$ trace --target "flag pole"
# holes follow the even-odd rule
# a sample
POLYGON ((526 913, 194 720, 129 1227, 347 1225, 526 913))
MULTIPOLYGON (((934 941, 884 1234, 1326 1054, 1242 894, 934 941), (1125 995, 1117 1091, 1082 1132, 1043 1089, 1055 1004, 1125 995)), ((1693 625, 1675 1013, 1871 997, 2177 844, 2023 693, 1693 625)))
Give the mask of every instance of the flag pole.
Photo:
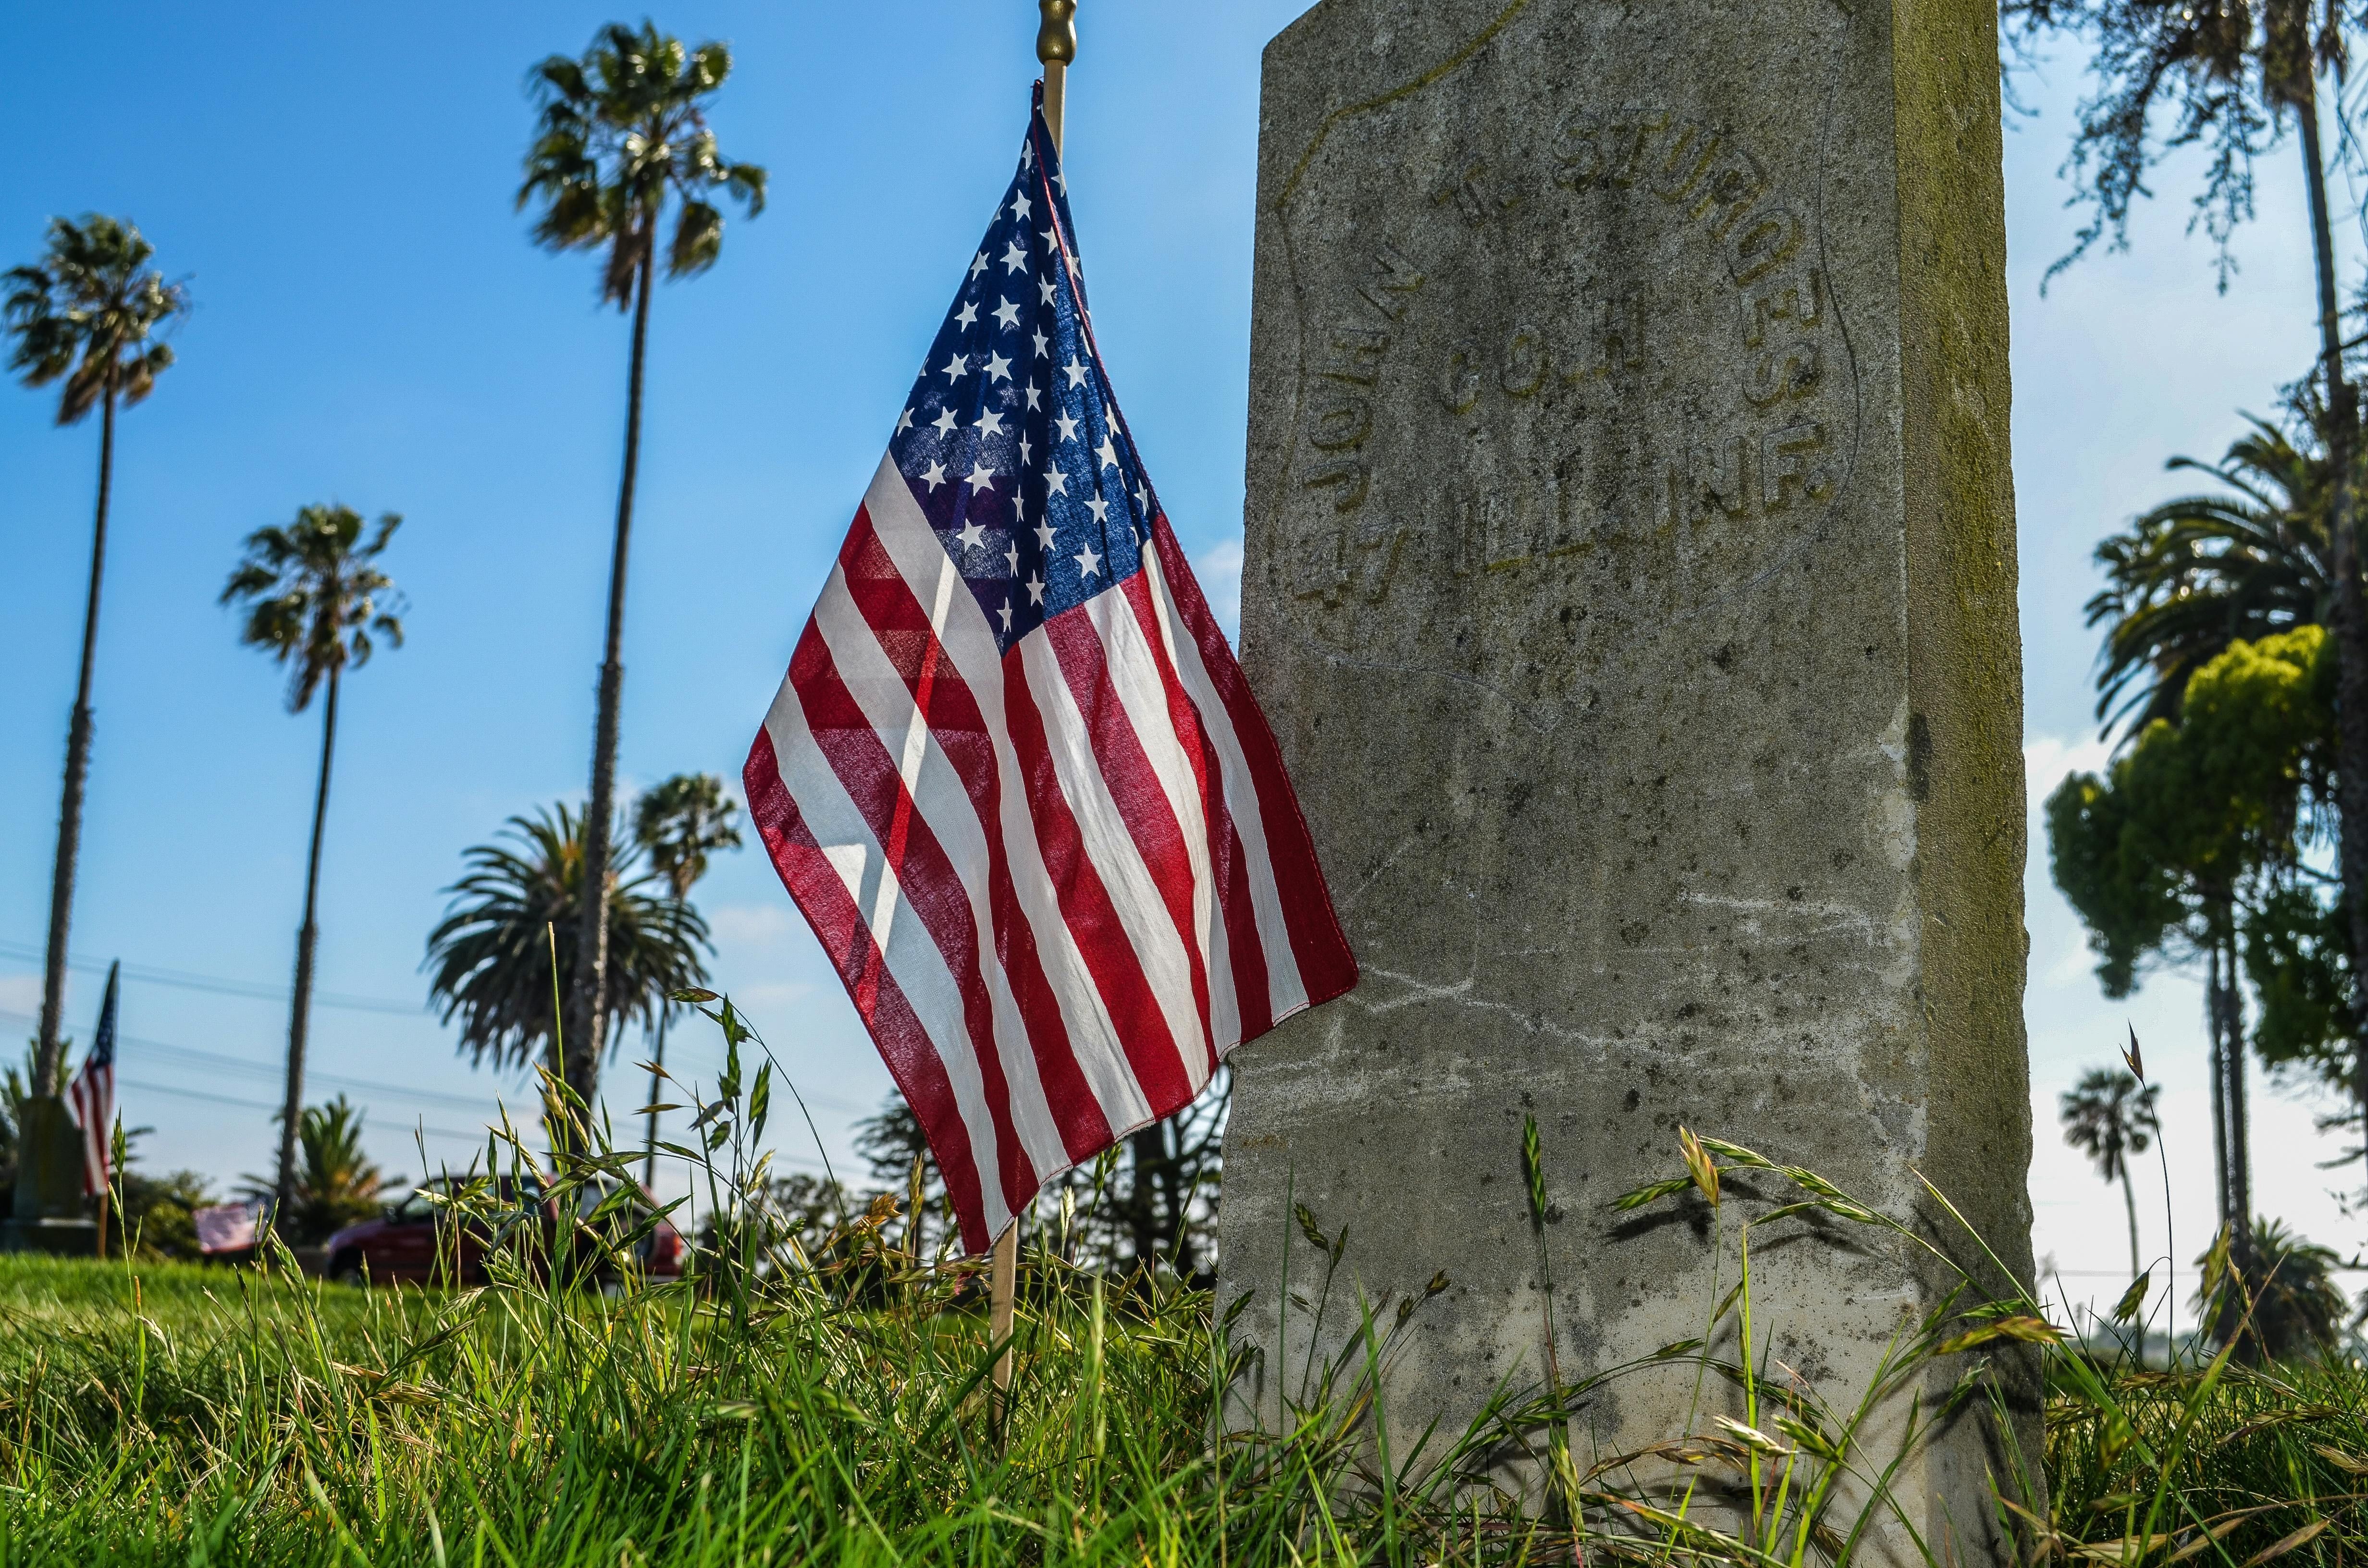
MULTIPOLYGON (((994 1245, 990 1272, 990 1340, 1002 1346, 992 1372, 994 1415, 999 1429, 1006 1419, 1013 1371, 1011 1339, 1014 1321, 1019 1224, 1016 1214, 994 1245)), ((1076 54, 1075 18, 1077 0, 1038 0, 1041 20, 1035 46, 1044 76, 1043 112, 1056 154, 1063 146, 1066 69, 1076 54)))
POLYGON ((1042 20, 1037 40, 1037 53, 1043 69, 1045 117, 1055 152, 1062 151, 1066 68, 1075 58, 1077 44, 1074 21, 1077 0, 1038 0, 1042 20))

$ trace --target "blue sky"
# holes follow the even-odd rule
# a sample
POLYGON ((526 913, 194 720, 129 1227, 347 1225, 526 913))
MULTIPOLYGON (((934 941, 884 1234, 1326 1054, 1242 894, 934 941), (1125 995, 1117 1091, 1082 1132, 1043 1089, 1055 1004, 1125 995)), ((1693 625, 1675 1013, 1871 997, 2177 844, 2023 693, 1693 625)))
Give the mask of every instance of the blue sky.
MULTIPOLYGON (((135 218, 199 301, 155 398, 123 419, 97 689, 98 729, 74 951, 275 990, 290 968, 318 724, 281 710, 279 678, 213 602, 245 532, 321 500, 406 517, 385 564, 409 593, 411 642, 349 682, 325 861, 320 983, 330 997, 416 1002, 422 946, 467 847, 515 812, 582 792, 621 412, 627 324, 597 307, 595 263, 536 251, 510 204, 530 116, 522 74, 544 52, 579 50, 609 12, 575 4, 244 6, 234 26, 185 6, 5 5, 20 60, 82 60, 102 40, 108 70, 18 72, 4 111, 16 153, 0 183, 0 259, 31 259, 49 214, 98 210, 135 218)), ((729 228, 721 266, 657 297, 629 626, 622 769, 629 783, 736 767, 954 281, 1016 153, 1032 69, 1033 6, 912 0, 859 7, 697 2, 659 18, 685 37, 729 40, 738 62, 713 119, 727 152, 770 167, 769 210, 729 228)), ((2163 173, 2126 256, 2097 256, 2039 291, 2077 222, 2058 176, 2081 69, 2059 58, 2031 80, 2007 152, 2028 732, 2036 793, 2095 755, 2083 603, 2097 535, 2172 490, 2166 456, 2214 455, 2307 363, 2309 281, 2292 153, 2264 166, 2260 220, 2238 236, 2239 277, 2220 294, 2207 242, 2184 233, 2192 168, 2163 173)), ((1233 597, 1238 553, 1258 51, 1301 7, 1293 0, 1087 1, 1067 162, 1104 350, 1164 500, 1217 600, 1233 597)), ((0 1031, 29 1033, 87 540, 97 429, 55 430, 49 396, 0 391, 0 1031)), ((2166 976, 2124 1008, 2100 1000, 2074 924, 2034 856, 2031 909, 2040 1247, 2068 1269, 2120 1267, 2120 1205, 2054 1137, 2053 1097, 2134 1017, 2169 1090, 2180 1252, 2192 1257, 2206 1228, 2209 1159, 2195 988, 2166 976)), ((264 1165, 285 1009, 269 999, 140 980, 126 988, 123 1099, 154 1161, 230 1177, 264 1165)), ((760 853, 724 858, 699 893, 719 936, 717 971, 800 1078, 836 1155, 889 1083, 760 853)), ((518 1079, 471 1070, 430 1017, 397 1008, 323 1007, 313 1025, 319 1092, 352 1086, 389 1167, 417 1169, 412 1126, 467 1132, 518 1079)), ((2326 1194, 2308 1099, 2260 1086, 2257 1143, 2261 1205, 2348 1251, 2362 1239, 2326 1194)), ((86 1035, 99 987, 79 973, 69 1016, 86 1035)), ((2141 1185, 2151 1250, 2162 1247, 2159 1182, 2141 1185)), ((717 1052, 695 1033, 677 1060, 709 1068, 717 1052)), ((463 1140, 430 1131, 430 1156, 461 1154, 463 1140)))

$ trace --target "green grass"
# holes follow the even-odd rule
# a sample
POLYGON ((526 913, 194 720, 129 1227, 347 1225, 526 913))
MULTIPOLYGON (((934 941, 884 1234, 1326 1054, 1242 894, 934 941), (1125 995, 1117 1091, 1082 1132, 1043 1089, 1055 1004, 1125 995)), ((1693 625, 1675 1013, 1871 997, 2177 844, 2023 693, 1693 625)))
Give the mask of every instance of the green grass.
MULTIPOLYGON (((366 1290, 242 1271, 0 1257, 0 1563, 706 1564, 778 1562, 1106 1563, 1569 1561, 1561 1530, 1490 1507, 1475 1522, 1414 1484, 1394 1500, 1361 1481, 1340 1421, 1317 1421, 1288 1441, 1211 1450, 1213 1346, 1205 1297, 1177 1291, 1097 1315, 1092 1288, 1042 1258, 1022 1323, 1008 1449, 998 1449, 985 1395, 983 1320, 950 1286, 915 1287, 904 1306, 848 1308, 821 1301, 757 1309, 747 1325, 677 1287, 618 1301, 512 1283, 475 1292, 366 1290)), ((2163 1562, 2199 1532, 2174 1533, 2190 1515, 2234 1530, 2182 1560, 2240 1564, 2316 1524, 2292 1561, 2358 1562, 2368 1539, 2359 1473, 2368 1468, 2368 1376, 2350 1365, 2275 1370, 2109 1371, 2104 1383, 2129 1427, 2059 1373, 2049 1418, 2053 1552, 2064 1561, 2163 1562), (2122 1545, 2150 1508, 2159 1518, 2145 1552, 2122 1545)), ((1661 1533, 1666 1561, 1782 1562, 1720 1546, 1699 1527, 1661 1533)), ((1583 1485, 1591 1528, 1608 1530, 1613 1495, 1598 1476, 1583 1485)))
MULTIPOLYGON (((2073 1348, 2028 1300, 1951 1299, 1903 1326, 1873 1384, 1829 1406, 1754 1345, 1751 1247, 1807 1223, 1879 1231, 1896 1256, 1930 1244, 1809 1173, 1686 1133, 1680 1173, 1621 1199, 1622 1207, 1693 1206, 1738 1266, 1696 1341, 1639 1365, 1692 1364, 1713 1392, 1701 1425, 1635 1456, 1577 1453, 1558 1415, 1635 1369, 1548 1368, 1538 1386, 1507 1391, 1471 1427, 1384 1461, 1372 1446, 1375 1378, 1420 1300, 1365 1321, 1280 1431, 1227 1431, 1219 1394, 1240 1364, 1203 1295, 1168 1284, 1114 1287, 1040 1249, 1026 1258, 1008 1415, 997 1419, 977 1275, 927 1267, 889 1244, 888 1207, 828 1237, 734 1226, 705 1294, 679 1284, 603 1293, 559 1287, 518 1253, 541 1233, 464 1195, 461 1219, 495 1229, 495 1284, 465 1291, 324 1286, 281 1272, 0 1257, 0 1564, 365 1564, 576 1568, 808 1562, 1255 1568, 1340 1564, 1794 1568, 1853 1559, 1871 1540, 1896 1563, 1907 1535, 1885 1481, 1940 1421, 1994 1419, 2018 1371, 2044 1370, 2053 1506, 2042 1517, 2022 1477, 2002 1477, 2000 1507, 2027 1562, 2254 1568, 2270 1562, 2357 1562, 2368 1554, 2368 1375, 2350 1364, 2254 1372, 2220 1361, 2154 1371, 2073 1348)), ((762 1071, 741 1099, 736 1040, 700 1149, 675 1150, 708 1180, 710 1212, 763 1188, 764 1161, 748 1159, 770 1094, 762 1071)), ((638 1160, 596 1147, 563 1163, 560 1199, 638 1160)), ((1293 1282, 1328 1301, 1343 1246, 1302 1214, 1319 1277, 1293 1282)), ((1535 1138, 1526 1143, 1533 1226, 1545 1223, 1535 1138)))

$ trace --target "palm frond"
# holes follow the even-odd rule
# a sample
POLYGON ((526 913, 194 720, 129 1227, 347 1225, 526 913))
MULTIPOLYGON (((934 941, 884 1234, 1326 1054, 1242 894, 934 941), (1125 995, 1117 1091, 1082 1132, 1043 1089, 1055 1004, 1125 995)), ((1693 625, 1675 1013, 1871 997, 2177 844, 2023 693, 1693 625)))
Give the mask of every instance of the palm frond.
POLYGON ((9 292, 0 306, 0 324, 15 338, 7 365, 28 387, 39 388, 61 382, 57 423, 76 423, 112 394, 126 408, 145 399, 160 374, 174 363, 173 352, 156 337, 189 310, 187 290, 147 267, 154 249, 133 223, 91 213, 79 222, 55 217, 50 224, 46 256, 40 265, 14 267, 6 274, 9 292))
POLYGON ((371 563, 387 546, 402 520, 398 514, 381 514, 368 544, 362 543, 363 517, 349 506, 305 506, 291 525, 261 527, 247 538, 245 558, 229 577, 220 602, 247 604, 240 641, 265 651, 290 671, 288 701, 290 711, 303 711, 325 679, 370 660, 374 630, 399 647, 401 597, 392 579, 371 563))
POLYGON ((604 27, 580 59, 551 56, 529 74, 528 90, 539 102, 538 129, 526 154, 517 206, 541 203, 533 232, 537 243, 554 251, 605 248, 599 298, 622 309, 630 304, 642 267, 656 265, 659 224, 670 196, 681 203, 666 260, 668 276, 686 277, 709 268, 720 255, 723 217, 702 194, 721 187, 754 216, 764 208, 765 171, 723 158, 704 117, 704 103, 729 76, 729 48, 712 40, 691 50, 646 21, 639 29, 618 23, 604 27))
MULTIPOLYGON (((461 1024, 460 1050, 476 1062, 506 1066, 552 1065, 556 1029, 552 1009, 552 944, 556 942, 559 988, 564 994, 575 973, 580 899, 584 896, 585 833, 581 815, 564 804, 510 820, 502 839, 469 849, 463 876, 448 890, 453 903, 427 940, 430 995, 445 1022, 461 1024)), ((655 894, 655 874, 638 870, 639 845, 620 835, 609 886, 608 967, 612 1051, 629 1025, 653 1027, 673 992, 700 986, 708 976, 700 951, 709 947, 708 926, 689 904, 655 894)))

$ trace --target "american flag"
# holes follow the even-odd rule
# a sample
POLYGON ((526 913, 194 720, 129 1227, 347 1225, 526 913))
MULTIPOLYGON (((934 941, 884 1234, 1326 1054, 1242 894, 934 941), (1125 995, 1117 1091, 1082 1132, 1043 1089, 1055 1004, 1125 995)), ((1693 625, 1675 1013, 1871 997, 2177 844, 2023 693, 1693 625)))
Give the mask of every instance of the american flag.
POLYGON ((114 1063, 118 1017, 119 965, 111 965, 95 1040, 66 1092, 69 1107, 81 1132, 84 1150, 84 1187, 86 1197, 106 1192, 110 1181, 111 1136, 114 1119, 115 1083, 114 1063))
POLYGON ((1040 105, 1016 170, 928 357, 746 765, 746 798, 776 868, 825 947, 931 1145, 970 1252, 982 1252, 1047 1181, 1192 1100, 1232 1047, 1352 986, 1358 975, 1270 733, 1154 494, 1094 346, 1062 174, 1040 105))

